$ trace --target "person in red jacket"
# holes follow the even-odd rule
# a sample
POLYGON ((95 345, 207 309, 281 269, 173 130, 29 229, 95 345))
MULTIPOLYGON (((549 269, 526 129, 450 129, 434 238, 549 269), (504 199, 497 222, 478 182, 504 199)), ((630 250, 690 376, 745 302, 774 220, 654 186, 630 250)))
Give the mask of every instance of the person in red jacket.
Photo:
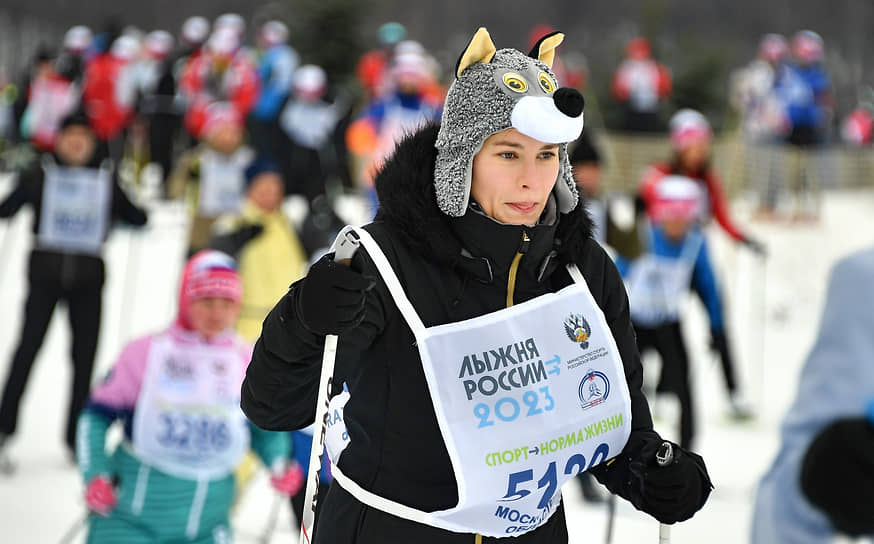
POLYGON ((234 29, 226 26, 218 29, 211 35, 202 54, 190 60, 183 70, 179 84, 179 90, 189 107, 184 119, 185 128, 196 138, 200 138, 206 119, 206 109, 215 102, 230 102, 237 111, 241 118, 245 118, 254 105, 259 93, 260 86, 256 69, 248 54, 243 50, 239 35, 234 29))
MULTIPOLYGON (((648 215, 653 218, 659 184, 675 176, 685 176, 695 181, 700 185, 703 201, 699 207, 700 213, 696 220, 699 224, 705 224, 714 216, 721 228, 734 240, 741 243, 759 255, 763 255, 767 252, 764 245, 740 229, 732 219, 729 213, 727 198, 719 176, 710 165, 712 132, 708 121, 700 112, 683 108, 670 119, 670 137, 673 155, 669 162, 654 164, 645 172, 639 192, 639 200, 648 215)), ((720 309, 710 314, 711 338, 711 347, 719 353, 730 401, 732 416, 738 419, 746 419, 752 415, 739 389, 725 326, 721 300, 717 292, 717 301, 711 305, 720 309)), ((712 264, 708 261, 705 266, 712 268, 712 264)))
POLYGON ((28 138, 33 146, 40 151, 49 152, 54 151, 54 142, 59 132, 62 120, 75 109, 79 98, 79 91, 74 82, 57 71, 57 60, 46 51, 41 51, 37 59, 36 72, 27 89, 27 104, 20 123, 22 135, 28 138))
POLYGON ((384 90, 384 80, 389 70, 389 66, 394 55, 395 46, 405 38, 407 33, 405 27, 401 24, 393 21, 382 24, 377 31, 380 46, 371 50, 362 55, 356 66, 356 77, 364 92, 364 101, 375 100, 384 90))
POLYGON ((124 147, 124 131, 133 118, 135 91, 133 74, 127 67, 138 53, 139 45, 133 37, 121 36, 114 40, 108 50, 98 54, 89 62, 85 69, 82 99, 82 103, 91 124, 100 143, 101 154, 105 154, 117 162, 122 158, 124 147))
POLYGON ((651 201, 657 184, 662 177, 671 174, 683 175, 696 180, 703 186, 707 199, 707 204, 705 208, 727 234, 736 241, 741 243, 758 253, 764 252, 765 247, 740 229, 730 216, 727 199, 720 177, 711 166, 711 152, 712 132, 708 121, 700 112, 690 109, 682 109, 670 119, 670 139, 674 154, 669 162, 654 164, 645 172, 641 189, 641 195, 647 204, 651 201))
POLYGON ((623 130, 631 132, 653 132, 662 130, 662 125, 658 117, 658 109, 661 101, 670 96, 672 89, 671 77, 667 68, 653 59, 649 42, 644 37, 638 37, 628 42, 626 49, 626 59, 620 64, 613 77, 611 91, 614 100, 621 105, 624 111, 623 130))

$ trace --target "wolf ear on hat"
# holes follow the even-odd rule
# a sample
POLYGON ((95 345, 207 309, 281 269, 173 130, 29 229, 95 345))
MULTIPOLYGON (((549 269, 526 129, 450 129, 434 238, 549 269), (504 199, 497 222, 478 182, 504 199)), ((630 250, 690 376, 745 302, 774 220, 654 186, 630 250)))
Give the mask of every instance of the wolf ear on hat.
POLYGON ((551 68, 555 57, 555 50, 562 42, 564 38, 564 34, 557 31, 545 35, 538 40, 528 54, 528 56, 539 60, 545 63, 551 68))
POLYGON ((496 53, 496 49, 486 28, 480 27, 475 34, 466 48, 460 56, 456 68, 456 77, 460 77, 463 71, 468 67, 479 62, 490 62, 496 53))

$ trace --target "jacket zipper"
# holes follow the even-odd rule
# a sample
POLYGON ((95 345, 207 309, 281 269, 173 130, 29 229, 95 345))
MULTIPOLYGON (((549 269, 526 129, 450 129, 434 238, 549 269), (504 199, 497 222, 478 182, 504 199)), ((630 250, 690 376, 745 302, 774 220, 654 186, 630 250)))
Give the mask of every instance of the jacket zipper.
POLYGON ((510 307, 514 305, 514 294, 517 274, 519 263, 524 255, 527 251, 530 244, 530 238, 527 231, 523 230, 521 243, 511 264, 509 272, 507 292, 506 306, 510 307))
MULTIPOLYGON (((508 279, 506 306, 511 307, 514 303, 514 295, 517 272, 520 261, 527 251, 530 244, 530 238, 527 232, 523 230, 521 242, 519 247, 510 267, 508 279)), ((476 533, 474 544, 482 544, 482 535, 476 533)))

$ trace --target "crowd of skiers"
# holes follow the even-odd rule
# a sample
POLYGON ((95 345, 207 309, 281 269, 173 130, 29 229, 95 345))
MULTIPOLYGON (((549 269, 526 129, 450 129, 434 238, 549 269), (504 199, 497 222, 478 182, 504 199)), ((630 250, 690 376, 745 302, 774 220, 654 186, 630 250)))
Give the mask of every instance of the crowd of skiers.
MULTIPOLYGON (((257 44, 246 45, 246 20, 231 13, 212 21, 192 16, 182 26, 178 38, 163 30, 143 34, 111 27, 95 34, 83 25, 65 33, 60 52, 42 49, 13 107, 13 122, 7 124, 9 141, 28 142, 35 156, 19 164, 15 188, 0 202, 0 218, 12 217, 25 204, 34 208, 28 291, 21 332, 0 399, 0 470, 15 470, 7 453, 31 369, 57 303, 66 302, 70 311, 74 371, 64 442, 85 476, 86 502, 93 513, 88 542, 161 541, 184 536, 186 541, 221 542, 231 533, 228 515, 238 482, 252 476, 244 470, 234 481, 242 456, 252 448, 270 472, 276 491, 294 497, 298 519, 303 508, 301 491, 313 434, 283 432, 311 420, 311 364, 320 350, 319 338, 362 323, 356 312, 370 311, 357 356, 382 360, 383 331, 404 321, 381 313, 398 301, 398 292, 372 292, 376 279, 393 268, 361 257, 355 261, 356 274, 320 259, 342 225, 332 207, 333 183, 363 191, 378 221, 390 225, 378 245, 398 244, 390 258, 421 291, 460 286, 459 301, 468 297, 467 279, 490 285, 495 274, 489 240, 502 240, 510 230, 494 225, 516 225, 490 201, 475 173, 487 168, 474 162, 497 131, 466 140, 485 113, 462 120, 464 105, 448 91, 435 60, 395 22, 379 27, 379 46, 359 59, 357 74, 364 100, 354 104, 334 87, 322 67, 303 63, 283 22, 270 20, 256 30, 257 44), (186 269, 181 271, 178 316, 166 330, 135 340, 122 350, 110 374, 92 388, 105 274, 102 249, 116 218, 136 226, 147 224, 147 211, 122 180, 125 163, 136 180, 148 163, 157 166, 161 199, 183 199, 190 211, 186 269), (402 195, 406 175, 413 187, 439 186, 417 226, 409 211, 424 204, 412 195, 402 195), (288 195, 300 195, 308 205, 306 219, 299 231, 293 228, 281 205, 288 195), (104 452, 106 431, 114 421, 123 421, 124 443, 111 454, 104 452), (459 151, 433 125, 442 122, 441 130, 465 129, 452 135, 469 148, 463 165, 447 157, 459 151), (417 260, 447 259, 453 272, 431 279, 417 260), (482 241, 481 262, 463 248, 453 255, 452 236, 482 241), (246 415, 240 409, 242 383, 257 340, 246 415), (326 315, 331 297, 353 298, 355 307, 326 315), (290 391, 309 387, 294 399, 296 414, 279 417, 290 391), (467 188, 453 188, 454 179, 440 175, 466 178, 467 188), (422 257, 427 240, 434 255, 422 257)), ((614 281, 594 298, 579 297, 622 317, 592 326, 622 339, 612 380, 639 371, 638 355, 654 350, 662 365, 648 402, 670 394, 680 401, 674 476, 694 480, 685 490, 695 498, 673 496, 666 474, 649 463, 662 440, 649 425, 639 377, 627 378, 633 391, 621 414, 636 417, 634 454, 612 465, 581 473, 584 497, 600 502, 605 494, 589 473, 637 507, 667 522, 686 519, 706 502, 710 481, 702 459, 693 453, 697 422, 690 368, 693 366, 681 328, 687 294, 693 290, 707 309, 711 347, 721 358, 730 413, 739 420, 754 417, 735 364, 719 273, 713 268, 705 228, 712 217, 731 239, 764 257, 768 248, 733 221, 725 192, 712 162, 713 129, 703 113, 691 109, 676 111, 665 128, 660 121, 660 106, 671 95, 671 71, 653 59, 648 42, 641 37, 629 44, 610 91, 623 110, 623 129, 632 132, 667 131, 671 151, 635 184, 633 224, 623 226, 601 184, 601 154, 590 132, 520 130, 498 145, 524 153, 537 139, 557 146, 553 158, 561 160, 552 208, 556 223, 541 231, 582 245, 551 251, 532 243, 523 227, 519 300, 535 299, 553 289, 541 283, 545 271, 558 274, 550 259, 581 267, 571 284, 614 281), (664 495, 629 488, 621 480, 632 474, 664 495), (539 272, 528 264, 537 254, 545 259, 539 272), (576 239, 592 237, 605 252, 576 239), (628 307, 612 297, 627 292, 628 307)), ((734 85, 746 136, 757 143, 781 140, 803 149, 821 143, 832 114, 821 37, 803 30, 789 42, 766 35, 757 58, 734 85)), ((570 90, 560 95, 561 71, 568 80, 584 79, 562 65, 549 28, 534 36, 530 45, 550 72, 542 71, 538 90, 565 100, 558 108, 563 116, 577 119, 570 90)), ((394 488, 405 480, 400 471, 376 486, 393 499, 428 511, 451 507, 458 489, 441 487, 441 499, 433 504, 394 488)), ((386 468, 371 463, 369 449, 349 449, 342 481, 373 477, 386 468)), ((842 132, 858 145, 871 141, 871 115, 852 114, 842 132)), ((381 385, 344 368, 356 396, 388 395, 381 385)), ((352 435, 370 441, 372 419, 389 418, 371 411, 353 412, 352 435)), ((369 503, 337 486, 328 500, 337 512, 369 503)), ((525 78, 511 71, 496 76, 508 93, 526 93, 525 78)), ((489 41, 468 50, 458 66, 487 63, 489 41)), ((470 303, 467 318, 494 311, 492 300, 470 303)), ((507 307, 514 305, 512 287, 521 257, 509 265, 507 307)), ((583 320, 569 335, 589 338, 590 324, 583 320)), ((763 207, 774 207, 773 187, 764 188, 763 207)), ((452 476, 447 455, 436 455, 434 462, 452 476)), ((426 534, 413 526, 396 525, 404 536, 426 534)), ((427 396, 390 398, 393 403, 418 402, 427 396)), ((478 535, 483 523, 462 525, 478 535)), ((451 318, 463 309, 439 307, 451 318)), ((378 436, 399 448, 398 436, 378 436)), ((345 517, 333 530, 347 531, 345 517)))

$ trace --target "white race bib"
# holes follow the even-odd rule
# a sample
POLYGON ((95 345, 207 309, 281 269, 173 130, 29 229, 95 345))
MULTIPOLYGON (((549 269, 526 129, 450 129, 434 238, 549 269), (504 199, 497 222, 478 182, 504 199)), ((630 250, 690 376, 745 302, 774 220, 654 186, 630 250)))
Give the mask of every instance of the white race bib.
POLYGON ((646 327, 654 327, 665 323, 679 320, 690 285, 695 263, 703 243, 703 235, 697 231, 692 231, 685 240, 679 257, 668 257, 646 253, 631 264, 626 284, 628 292, 630 313, 634 323, 646 327))
POLYGON ((200 214, 209 217, 216 217, 228 213, 234 214, 239 212, 244 196, 245 177, 244 171, 252 155, 246 150, 241 150, 228 157, 207 149, 203 154, 200 163, 200 191, 198 207, 200 214))
POLYGON ((512 307, 460 322, 425 328, 376 242, 363 229, 355 229, 415 335, 438 422, 457 478, 459 502, 455 507, 442 511, 426 513, 374 495, 347 478, 335 467, 334 478, 361 502, 403 518, 453 531, 500 538, 526 533, 545 524, 560 504, 560 487, 574 476, 619 454, 629 437, 631 424, 630 397, 617 347, 604 317, 576 266, 568 269, 575 282, 568 287, 512 307))
POLYGON ((194 345, 177 342, 166 333, 153 338, 149 350, 147 366, 133 422, 133 447, 140 459, 173 476, 189 479, 213 479, 227 476, 249 448, 250 435, 247 421, 240 407, 240 390, 243 379, 243 364, 235 349, 199 344, 194 345))
POLYGON ((111 204, 110 198, 112 189, 111 168, 104 164, 100 169, 58 166, 48 158, 42 161, 45 177, 41 209, 41 218, 37 240, 39 247, 64 252, 99 255, 108 226, 111 204))

